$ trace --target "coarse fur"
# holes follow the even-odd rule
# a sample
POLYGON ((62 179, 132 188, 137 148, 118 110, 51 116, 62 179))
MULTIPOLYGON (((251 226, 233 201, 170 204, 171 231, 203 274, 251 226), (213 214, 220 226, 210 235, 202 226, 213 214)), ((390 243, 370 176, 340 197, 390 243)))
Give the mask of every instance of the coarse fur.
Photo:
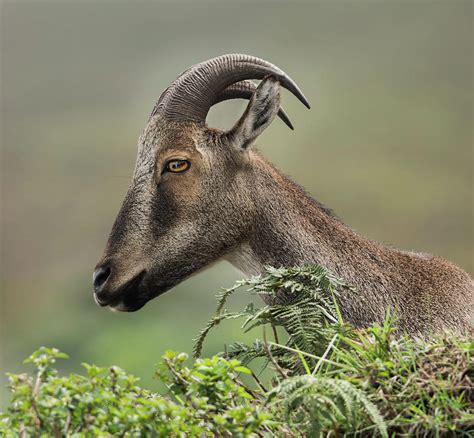
POLYGON ((104 255, 97 266, 102 276, 96 283, 96 299, 99 304, 121 311, 134 311, 198 271, 221 259, 227 260, 247 275, 261 274, 266 265, 278 267, 315 263, 323 266, 355 289, 342 294, 340 307, 346 319, 360 328, 382 320, 389 306, 398 316, 400 330, 417 335, 448 329, 455 331, 473 333, 473 313, 474 303, 473 282, 468 274, 448 261, 430 255, 401 251, 378 243, 360 235, 350 228, 262 157, 251 145, 272 121, 280 108, 280 88, 277 79, 270 76, 261 82, 242 117, 229 132, 209 128, 205 123, 190 121, 172 121, 156 113, 151 117, 139 141, 139 152, 132 182, 113 227, 104 255), (173 159, 185 159, 191 164, 188 171, 177 174, 166 172, 166 163, 173 159))

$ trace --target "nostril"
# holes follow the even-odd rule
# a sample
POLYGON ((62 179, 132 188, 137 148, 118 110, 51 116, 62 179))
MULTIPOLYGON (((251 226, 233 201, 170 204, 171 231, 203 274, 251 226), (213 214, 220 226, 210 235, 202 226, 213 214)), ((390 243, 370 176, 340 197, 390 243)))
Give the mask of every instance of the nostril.
POLYGON ((101 267, 97 269, 96 269, 93 274, 93 283, 94 289, 97 293, 98 292, 106 282, 110 275, 111 271, 112 270, 108 267, 101 267))

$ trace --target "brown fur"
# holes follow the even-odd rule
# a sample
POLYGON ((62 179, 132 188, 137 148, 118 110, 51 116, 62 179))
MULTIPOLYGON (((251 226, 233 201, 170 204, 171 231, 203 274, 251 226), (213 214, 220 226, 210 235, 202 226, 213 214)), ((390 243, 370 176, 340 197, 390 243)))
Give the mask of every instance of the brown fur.
POLYGON ((97 267, 109 266, 111 270, 109 277, 96 293, 98 301, 118 310, 133 311, 201 269, 220 259, 226 259, 247 275, 260 274, 267 264, 278 267, 314 263, 320 264, 356 288, 357 293, 343 294, 341 305, 345 317, 356 326, 366 326, 374 322, 382 322, 387 307, 391 307, 398 315, 400 329, 415 335, 445 329, 473 332, 473 282, 469 275, 448 261, 430 255, 407 252, 384 246, 356 233, 269 163, 249 146, 270 123, 279 109, 279 88, 277 82, 270 78, 262 82, 243 116, 230 132, 225 133, 194 122, 171 122, 157 115, 150 120, 140 140, 137 163, 133 180, 113 228, 105 253, 97 267), (186 158, 192 163, 190 170, 182 174, 162 174, 163 165, 169 158, 186 158))
POLYGON ((298 186, 254 152, 251 157, 254 168, 253 177, 255 202, 259 207, 255 227, 242 247, 227 258, 248 274, 259 274, 265 265, 278 266, 292 266, 310 262, 320 264, 356 288, 357 294, 343 294, 342 309, 348 320, 358 326, 367 326, 375 321, 382 322, 386 308, 390 306, 398 315, 400 329, 415 334, 446 328, 461 330, 472 328, 473 292, 473 283, 469 275, 449 262, 434 256, 401 251, 378 243, 359 235, 312 199, 298 186))

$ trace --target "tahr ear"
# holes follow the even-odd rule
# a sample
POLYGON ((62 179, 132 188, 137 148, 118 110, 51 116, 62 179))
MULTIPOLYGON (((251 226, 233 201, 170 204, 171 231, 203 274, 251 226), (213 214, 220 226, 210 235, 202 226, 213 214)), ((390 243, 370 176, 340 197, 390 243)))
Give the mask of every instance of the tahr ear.
POLYGON ((277 114, 280 108, 280 85, 277 79, 271 75, 263 79, 252 96, 244 113, 236 124, 227 134, 229 139, 235 147, 246 149, 250 147, 255 140, 271 123, 277 114))

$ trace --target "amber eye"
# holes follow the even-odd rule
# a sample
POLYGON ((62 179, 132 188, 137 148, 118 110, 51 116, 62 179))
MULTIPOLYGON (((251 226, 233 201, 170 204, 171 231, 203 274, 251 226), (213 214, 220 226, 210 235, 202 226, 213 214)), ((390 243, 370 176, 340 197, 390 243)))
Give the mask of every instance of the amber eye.
POLYGON ((189 161, 185 160, 171 160, 166 163, 165 168, 165 172, 180 173, 187 171, 190 168, 191 164, 189 161))

